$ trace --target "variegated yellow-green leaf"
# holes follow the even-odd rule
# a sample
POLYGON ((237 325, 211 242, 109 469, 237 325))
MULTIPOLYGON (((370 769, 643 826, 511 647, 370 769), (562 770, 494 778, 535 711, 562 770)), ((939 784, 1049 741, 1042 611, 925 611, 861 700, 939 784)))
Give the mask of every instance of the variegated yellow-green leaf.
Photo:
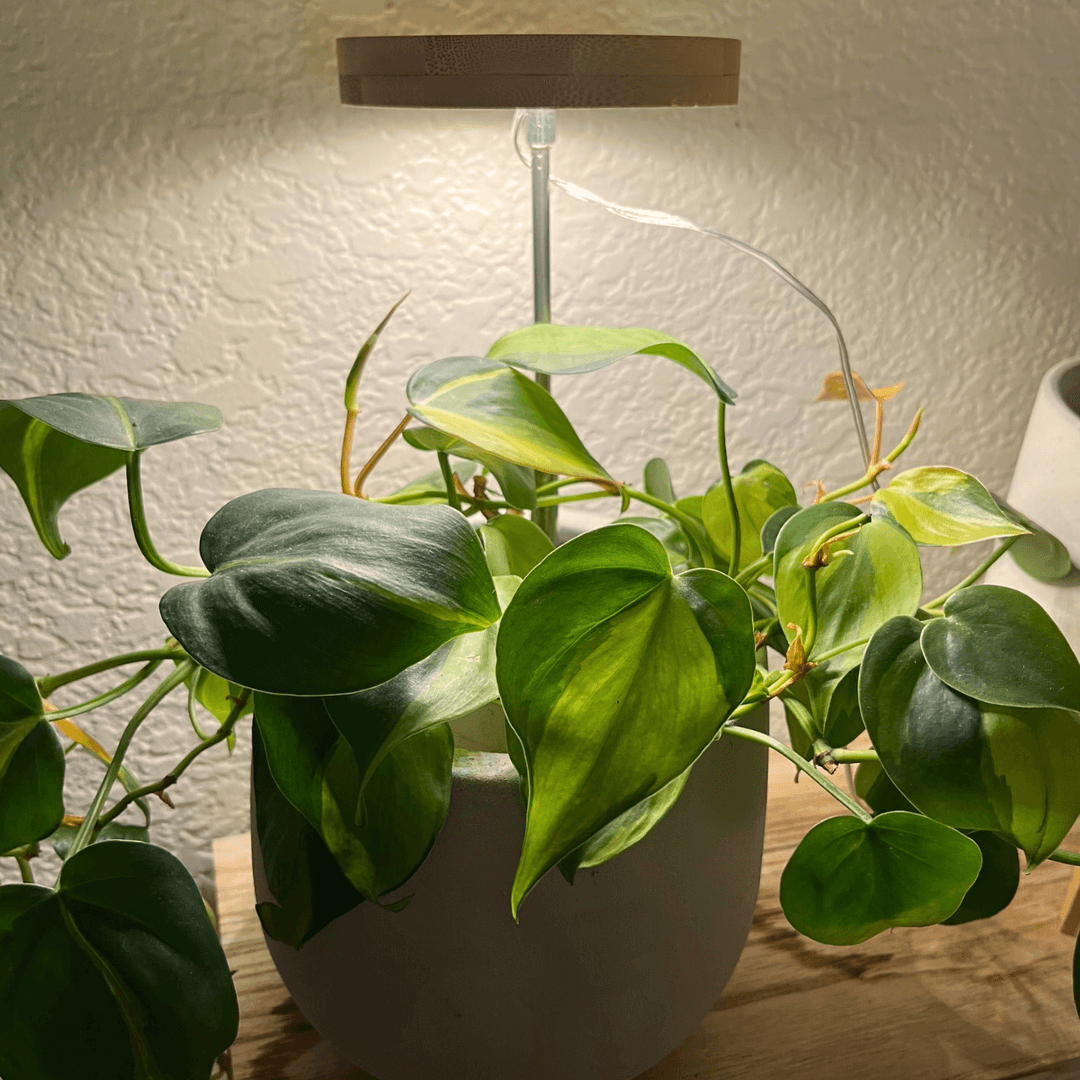
POLYGON ((548 473, 610 482, 608 474, 586 449, 563 412, 551 396, 533 380, 497 361, 467 356, 445 358, 416 370, 407 384, 410 414, 424 423, 511 463, 548 473))
MULTIPOLYGON (((778 468, 763 460, 756 460, 748 463, 739 474, 731 478, 740 525, 740 569, 762 557, 761 531, 776 511, 786 507, 798 507, 797 496, 789 480, 778 468)), ((720 552, 731 553, 733 541, 733 528, 723 485, 715 485, 705 494, 702 511, 704 523, 712 542, 720 552)))
POLYGON ((733 405, 735 392, 688 346, 660 332, 641 328, 616 328, 535 324, 512 332, 498 339, 488 352, 487 357, 523 370, 557 375, 591 372, 631 356, 654 355, 670 359, 702 379, 722 401, 733 405))
POLYGON ((522 900, 545 872, 627 811, 661 791, 693 763, 749 689, 755 672, 751 606, 745 592, 730 578, 713 570, 692 570, 673 578, 666 552, 656 537, 635 526, 617 523, 576 538, 556 549, 525 579, 503 616, 497 644, 497 677, 503 706, 523 759, 528 792, 526 832, 510 901, 515 918, 522 900))
POLYGON ((1012 521, 1001 511, 988 491, 977 479, 957 469, 945 467, 924 467, 908 470, 894 477, 886 487, 876 492, 872 500, 872 507, 884 511, 894 520, 919 544, 933 546, 957 546, 993 538, 1024 535, 1027 530, 1012 521))
POLYGON ((1030 867, 1039 864, 1059 845, 1080 814, 1080 725, 1071 712, 1052 708, 1012 708, 980 702, 944 684, 927 663, 920 641, 925 625, 912 618, 899 617, 880 627, 867 647, 860 670, 860 704, 867 729, 885 771, 902 794, 923 813, 955 828, 987 830, 1007 837, 1025 852, 1030 867))

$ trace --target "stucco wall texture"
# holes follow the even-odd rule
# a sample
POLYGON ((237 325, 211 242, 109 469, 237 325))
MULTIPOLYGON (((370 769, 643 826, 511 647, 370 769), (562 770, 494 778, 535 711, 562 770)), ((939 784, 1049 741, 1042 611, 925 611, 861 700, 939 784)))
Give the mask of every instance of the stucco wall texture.
MULTIPOLYGON (((403 382, 416 365, 444 355, 483 352, 496 336, 531 320, 528 174, 510 149, 510 113, 437 113, 350 109, 337 104, 334 37, 360 33, 585 31, 720 35, 743 39, 741 104, 731 109, 560 114, 553 171, 624 204, 667 209, 766 248, 830 302, 847 333, 855 366, 871 384, 908 383, 890 412, 886 443, 900 436, 918 405, 928 407, 922 433, 906 462, 958 464, 1004 491, 1041 373, 1080 349, 1077 163, 1080 158, 1080 8, 1074 0, 741 0, 647 4, 640 0, 546 3, 379 0, 81 0, 5 0, 0 18, 0 397, 80 390, 217 404, 225 415, 224 431, 148 451, 143 463, 151 528, 167 557, 194 562, 201 525, 229 498, 265 486, 336 488, 343 377, 359 344, 393 301, 411 288, 365 377, 357 465, 403 415, 403 382)), ((729 420, 734 464, 764 455, 797 483, 852 477, 859 463, 846 405, 812 404, 823 375, 836 367, 835 345, 822 318, 755 263, 701 237, 632 224, 554 194, 553 314, 556 322, 654 326, 693 344, 741 394, 729 420)), ((57 563, 39 545, 11 482, 0 478, 0 650, 42 674, 162 640, 157 598, 172 581, 141 562, 127 525, 121 473, 71 501, 61 520, 73 554, 57 563)), ((684 493, 716 478, 713 406, 694 379, 673 365, 645 359, 606 373, 556 380, 556 392, 589 447, 615 476, 636 477, 649 455, 664 455, 684 493)), ((157 834, 207 884, 210 838, 247 828, 248 731, 232 757, 216 747, 171 791, 177 809, 156 808, 157 834)), ((143 781, 164 774, 193 741, 179 697, 150 720, 129 762, 143 781)), ((370 486, 377 495, 430 468, 430 460, 397 445, 370 486)), ((69 766, 72 805, 84 805, 101 771, 83 754, 69 766)), ((102 742, 113 744, 130 712, 123 703, 84 719, 102 742)), ((927 587, 936 589, 975 564, 978 551, 933 561, 927 587)))

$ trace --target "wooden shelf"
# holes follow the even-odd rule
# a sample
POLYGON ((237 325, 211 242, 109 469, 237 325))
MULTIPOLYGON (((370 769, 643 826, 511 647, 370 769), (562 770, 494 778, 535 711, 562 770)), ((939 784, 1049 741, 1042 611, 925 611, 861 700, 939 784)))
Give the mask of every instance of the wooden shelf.
MULTIPOLYGON (((1001 1080, 1024 1077, 1080 1080, 1080 1024, 1071 1002, 1071 940, 1059 930, 1070 877, 1069 867, 1048 863, 1022 882, 1011 907, 995 918, 963 926, 892 930, 850 949, 820 945, 798 936, 785 920, 778 902, 779 876, 791 852, 812 823, 835 813, 833 801, 813 784, 792 782, 792 768, 778 759, 772 766, 761 890, 748 945, 723 996, 692 1037, 639 1080, 788 1080, 1001 1080)), ((216 840, 214 847, 221 937, 235 977, 241 1012, 240 1034, 232 1052, 236 1080, 366 1080, 368 1074, 344 1063, 304 1020, 282 986, 266 950, 254 908, 248 836, 216 840)), ((1069 842, 1080 845, 1080 828, 1069 842)))

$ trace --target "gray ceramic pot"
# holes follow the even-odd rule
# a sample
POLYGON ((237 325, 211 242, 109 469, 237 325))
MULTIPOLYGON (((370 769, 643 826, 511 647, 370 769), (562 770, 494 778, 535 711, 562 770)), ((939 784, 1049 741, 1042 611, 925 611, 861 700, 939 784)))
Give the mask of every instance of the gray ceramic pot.
MULTIPOLYGON (((510 889, 523 835, 524 816, 515 773, 506 754, 457 751, 449 818, 428 859, 399 895, 416 894, 409 907, 396 915, 364 903, 332 924, 298 951, 269 939, 267 944, 283 980, 303 1014, 341 1054, 382 1080, 631 1080, 674 1049, 691 1034, 719 997, 740 955, 753 917, 761 863, 766 791, 766 750, 748 743, 724 739, 701 756, 678 803, 643 841, 604 866, 580 872, 572 888, 552 870, 523 903, 519 926, 510 916, 510 889)), ((270 899, 256 842, 253 855, 258 899, 270 899)), ((751 716, 752 726, 766 730, 767 710, 751 716)))

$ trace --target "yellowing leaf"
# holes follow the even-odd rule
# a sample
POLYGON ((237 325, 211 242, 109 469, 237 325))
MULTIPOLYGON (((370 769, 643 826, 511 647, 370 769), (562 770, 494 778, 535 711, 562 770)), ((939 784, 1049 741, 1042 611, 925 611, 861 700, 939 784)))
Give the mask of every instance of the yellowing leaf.
MULTIPOLYGON (((904 383, 898 383, 891 386, 874 389, 869 388, 861 376, 853 372, 852 375, 856 390, 858 400, 866 402, 875 401, 882 403, 892 398, 902 390, 904 383)), ((815 401, 846 401, 848 397, 842 372, 832 372, 825 376, 822 389, 815 401)))

